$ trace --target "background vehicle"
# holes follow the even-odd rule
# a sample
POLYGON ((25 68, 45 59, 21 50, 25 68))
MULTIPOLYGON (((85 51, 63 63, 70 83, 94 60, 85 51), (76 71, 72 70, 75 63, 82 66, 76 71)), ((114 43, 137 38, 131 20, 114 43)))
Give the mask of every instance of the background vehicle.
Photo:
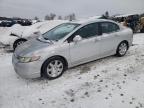
POLYGON ((120 23, 121 23, 125 26, 129 27, 134 31, 132 32, 136 32, 140 31, 140 21, 139 23, 140 19, 140 18, 138 14, 127 14, 123 15, 115 16, 114 20, 119 22, 120 23))
POLYGON ((14 49, 19 45, 23 43, 29 39, 33 38, 38 35, 36 34, 40 32, 42 33, 42 34, 56 26, 64 22, 68 22, 64 20, 53 20, 51 21, 45 21, 36 23, 30 26, 22 26, 18 24, 16 24, 10 28, 6 28, 6 29, 5 33, 1 34, 0 33, 1 37, 0 42, 3 47, 7 50, 12 50, 14 49))
POLYGON ((140 28, 140 32, 143 33, 144 33, 144 17, 141 17, 140 22, 141 27, 140 28))
POLYGON ((16 23, 21 25, 22 26, 28 26, 32 25, 32 21, 27 19, 22 19, 24 20, 20 19, 22 20, 15 20, 16 23))
POLYGON ((92 19, 94 20, 76 21, 72 22, 64 23, 52 29, 36 39, 35 39, 28 41, 22 45, 17 48, 13 55, 13 60, 12 58, 14 68, 17 73, 21 76, 25 78, 36 78, 42 76, 43 76, 49 79, 54 79, 60 77, 67 68, 79 65, 88 62, 101 58, 112 55, 116 55, 120 57, 124 56, 129 48, 132 44, 133 36, 132 30, 121 25, 113 21, 109 20, 99 19, 96 20, 92 19))
POLYGON ((16 22, 12 20, 11 21, 7 20, 3 21, 0 22, 0 27, 10 27, 14 25, 15 23, 16 25, 16 22))
POLYGON ((32 20, 28 19, 24 19, 12 18, 8 18, 2 17, 4 18, 0 17, 0 27, 11 27, 15 24, 20 24, 22 26, 28 26, 32 25, 32 20))

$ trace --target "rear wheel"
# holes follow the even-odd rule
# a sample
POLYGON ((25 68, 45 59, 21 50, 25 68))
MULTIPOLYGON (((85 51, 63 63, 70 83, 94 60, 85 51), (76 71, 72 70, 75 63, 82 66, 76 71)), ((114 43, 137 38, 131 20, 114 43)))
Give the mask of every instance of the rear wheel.
POLYGON ((66 64, 64 60, 65 59, 63 59, 60 57, 53 57, 51 58, 50 58, 44 62, 43 66, 42 67, 42 76, 43 76, 51 80, 55 79, 59 77, 63 74, 66 69, 66 64))
POLYGON ((26 39, 19 39, 15 41, 13 45, 13 49, 15 50, 18 46, 27 41, 26 39))
POLYGON ((125 41, 124 41, 120 43, 117 49, 116 54, 117 56, 121 57, 125 55, 128 49, 128 43, 125 41))

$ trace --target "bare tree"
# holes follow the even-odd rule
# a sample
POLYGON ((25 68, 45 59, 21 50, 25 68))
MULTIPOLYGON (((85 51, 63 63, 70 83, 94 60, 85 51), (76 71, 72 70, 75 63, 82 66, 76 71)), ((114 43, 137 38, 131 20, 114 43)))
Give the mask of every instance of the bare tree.
POLYGON ((53 13, 49 13, 51 14, 45 16, 45 20, 54 20, 56 16, 57 15, 53 13))
POLYGON ((66 20, 71 20, 69 21, 76 20, 76 16, 73 12, 72 14, 70 14, 66 16, 65 17, 66 20))
POLYGON ((48 15, 46 15, 44 19, 47 20, 51 20, 50 16, 48 15))
MULTIPOLYGON (((64 17, 63 18, 60 14, 57 18, 57 19, 62 20, 62 19, 69 20, 71 21, 76 19, 76 15, 73 13, 68 15, 64 17)), ((57 15, 53 13, 49 13, 51 14, 47 14, 44 19, 47 20, 54 20, 55 19, 57 15)))
POLYGON ((54 20, 56 16, 56 14, 52 13, 50 13, 50 16, 51 20, 54 20))
POLYGON ((62 16, 58 16, 58 19, 61 20, 63 19, 62 16))
POLYGON ((70 21, 77 19, 76 18, 75 14, 74 13, 69 16, 70 17, 70 21))
POLYGON ((38 20, 40 19, 36 16, 35 15, 34 20, 38 20))

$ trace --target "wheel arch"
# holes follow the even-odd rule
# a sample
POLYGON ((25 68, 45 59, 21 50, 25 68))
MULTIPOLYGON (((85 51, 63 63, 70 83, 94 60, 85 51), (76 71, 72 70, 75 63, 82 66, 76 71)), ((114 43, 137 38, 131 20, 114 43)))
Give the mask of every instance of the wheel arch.
POLYGON ((129 48, 129 44, 128 40, 124 40, 120 42, 117 47, 117 49, 119 45, 123 42, 125 42, 128 46, 128 50, 129 48))
POLYGON ((23 38, 18 38, 14 41, 13 46, 13 50, 14 48, 16 43, 21 40, 27 41, 27 39, 23 38))
POLYGON ((15 42, 19 40, 26 40, 27 42, 27 39, 25 38, 19 38, 15 40, 15 42))

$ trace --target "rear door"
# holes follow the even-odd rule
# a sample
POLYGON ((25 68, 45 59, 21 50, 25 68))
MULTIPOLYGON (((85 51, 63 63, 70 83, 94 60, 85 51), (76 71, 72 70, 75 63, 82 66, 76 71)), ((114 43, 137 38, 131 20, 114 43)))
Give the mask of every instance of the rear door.
POLYGON ((100 49, 100 53, 102 57, 105 56, 110 55, 114 53, 115 53, 119 40, 119 35, 120 29, 118 25, 112 22, 101 22, 100 25, 102 37, 101 35, 101 41, 100 45, 101 43, 100 47, 101 45, 100 49))

